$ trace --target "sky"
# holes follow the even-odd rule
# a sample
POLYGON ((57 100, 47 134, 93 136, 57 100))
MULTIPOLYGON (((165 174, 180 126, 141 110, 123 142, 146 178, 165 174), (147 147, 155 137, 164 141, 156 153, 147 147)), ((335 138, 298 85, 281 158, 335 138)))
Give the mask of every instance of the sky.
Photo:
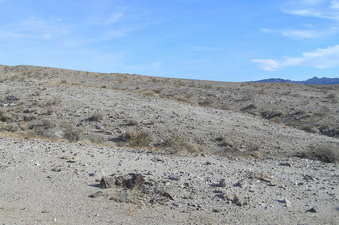
POLYGON ((339 77, 339 0, 174 0, 4 0, 0 0, 0 65, 34 65, 106 73, 127 73, 153 76, 236 82, 275 78, 298 80, 305 80, 315 76, 332 78, 339 77))

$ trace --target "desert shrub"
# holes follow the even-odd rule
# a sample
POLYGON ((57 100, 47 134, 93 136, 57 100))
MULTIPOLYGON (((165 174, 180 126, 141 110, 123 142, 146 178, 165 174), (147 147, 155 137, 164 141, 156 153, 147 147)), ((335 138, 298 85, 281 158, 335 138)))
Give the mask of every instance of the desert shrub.
MULTIPOLYGON (((46 106, 52 106, 55 105, 53 106, 58 105, 61 103, 61 99, 56 97, 52 97, 54 98, 50 100, 46 103, 46 106)), ((40 96, 40 93, 39 94, 40 96)))
POLYGON ((155 93, 160 94, 162 91, 162 89, 160 88, 158 88, 154 90, 155 93))
POLYGON ((318 133, 320 132, 319 129, 310 124, 306 124, 308 125, 304 125, 301 127, 301 131, 302 130, 312 133, 318 133))
POLYGON ((20 129, 18 125, 15 123, 1 123, 0 126, 0 130, 4 130, 10 132, 15 132, 19 130, 20 129))
POLYGON ((29 127, 29 130, 32 130, 36 135, 40 136, 44 136, 47 130, 48 130, 54 127, 54 125, 51 121, 46 119, 41 122, 35 124, 31 124, 29 127))
POLYGON ((63 137, 68 140, 72 142, 75 142, 80 140, 81 131, 73 128, 72 126, 66 126, 65 128, 63 137))
POLYGON ((177 80, 175 83, 175 87, 177 87, 177 88, 186 86, 187 84, 185 81, 181 80, 177 80))
POLYGON ((173 154, 177 154, 181 152, 185 152, 194 153, 198 151, 197 147, 194 144, 190 143, 183 139, 178 137, 174 137, 174 136, 166 139, 161 143, 157 145, 158 147, 166 149, 168 152, 169 153, 173 154))
POLYGON ((136 127, 140 126, 139 122, 135 120, 128 120, 126 124, 128 126, 138 126, 136 127))
POLYGON ((87 118, 87 121, 93 122, 97 122, 103 119, 103 115, 100 113, 96 113, 91 116, 92 117, 87 118))
POLYGON ((120 139, 128 144, 128 146, 133 147, 144 147, 149 146, 149 145, 152 141, 152 140, 149 134, 145 132, 141 131, 133 130, 126 131, 126 132, 120 136, 120 139))
POLYGON ((3 108, 0 108, 0 121, 3 122, 8 122, 12 120, 13 119, 13 115, 7 112, 7 110, 3 108))
POLYGON ((251 104, 241 109, 241 111, 249 111, 257 108, 258 107, 254 104, 251 104))
POLYGON ((266 111, 261 112, 261 116, 266 119, 271 119, 276 117, 280 117, 283 116, 283 112, 279 111, 270 110, 266 110, 266 111))
POLYGON ((327 144, 322 144, 315 146, 311 146, 308 151, 303 152, 299 155, 301 158, 305 158, 314 159, 329 163, 338 163, 339 161, 339 151, 338 146, 331 145, 327 144))
POLYGON ((205 99, 197 103, 201 106, 209 106, 213 104, 213 101, 209 99, 205 99))
POLYGON ((335 99, 337 97, 335 93, 331 92, 332 93, 328 93, 326 97, 326 98, 331 99, 335 99))

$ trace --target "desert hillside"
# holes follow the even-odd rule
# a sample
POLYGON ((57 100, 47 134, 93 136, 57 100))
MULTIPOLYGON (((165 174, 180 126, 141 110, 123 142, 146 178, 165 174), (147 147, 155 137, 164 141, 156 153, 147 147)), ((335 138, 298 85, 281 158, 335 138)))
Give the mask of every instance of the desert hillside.
POLYGON ((177 79, 114 73, 106 74, 33 66, 0 66, 0 141, 1 165, 0 221, 9 224, 111 224, 153 224, 335 224, 338 220, 339 172, 338 168, 339 154, 339 85, 315 85, 276 83, 234 83, 177 79))
POLYGON ((334 145, 338 143, 339 132, 338 85, 316 86, 298 84, 260 83, 232 83, 150 77, 127 74, 102 74, 51 68, 27 66, 0 66, 1 110, 0 115, 2 131, 13 132, 28 138, 37 137, 52 139, 67 139, 71 141, 88 141, 92 143, 114 146, 142 147, 154 151, 173 154, 200 153, 207 153, 225 156, 243 155, 256 157, 275 156, 289 156, 299 154, 321 145, 334 145))

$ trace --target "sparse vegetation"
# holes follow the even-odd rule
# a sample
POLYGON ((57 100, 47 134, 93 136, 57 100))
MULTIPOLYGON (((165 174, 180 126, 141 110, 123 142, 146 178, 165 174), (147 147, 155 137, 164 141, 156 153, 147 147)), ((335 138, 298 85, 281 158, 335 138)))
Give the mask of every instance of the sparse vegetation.
POLYGON ((129 130, 122 134, 120 137, 123 142, 127 143, 129 147, 148 147, 149 145, 152 141, 151 136, 147 133, 143 131, 133 130, 129 130))
MULTIPOLYGON (((274 136, 265 138, 263 145, 265 149, 253 149, 250 145, 257 142, 250 139, 251 135, 246 130, 252 130, 253 134, 259 136, 252 126, 243 124, 248 119, 270 120, 267 124, 284 125, 315 134, 324 135, 335 138, 339 138, 339 120, 337 107, 339 86, 305 86, 297 84, 233 83, 147 77, 130 74, 109 74, 84 72, 42 68, 24 66, 13 69, 9 66, 1 78, 7 82, 27 82, 27 93, 23 94, 5 83, 0 83, 5 87, 0 98, 0 126, 2 131, 22 133, 28 132, 37 137, 50 137, 63 138, 73 141, 81 140, 104 144, 112 142, 133 148, 145 147, 154 150, 175 154, 200 152, 206 152, 213 154, 242 156, 247 155, 260 158, 269 151, 265 143, 274 136), (92 100, 88 101, 79 100, 79 91, 90 95, 91 91, 97 91, 100 95, 87 96, 92 100), (186 112, 185 105, 189 108, 190 112, 186 112), (138 97, 144 107, 140 107, 138 97), (195 108, 200 112, 196 114, 194 107, 202 106, 195 108), (120 99, 115 99, 116 93, 120 99), (46 78, 50 82, 43 82, 46 78), (103 96, 99 100, 96 96, 103 96), (124 133, 124 129, 131 129, 124 133), (214 139, 219 134, 220 138, 214 139), (232 126, 228 127, 228 121, 232 126), (202 119, 203 115, 207 117, 202 119)), ((264 133, 266 129, 262 128, 260 132, 264 133)), ((261 145, 259 139, 257 144, 261 145)))
POLYGON ((98 122, 103 119, 103 114, 98 112, 94 114, 90 117, 86 119, 88 120, 86 121, 94 122, 98 122))
POLYGON ((82 134, 81 130, 77 129, 76 129, 70 125, 66 125, 64 129, 64 133, 63 137, 68 140, 72 142, 75 142, 80 140, 81 132, 82 134))
POLYGON ((332 145, 326 144, 320 144, 316 146, 310 146, 309 150, 305 152, 302 152, 299 156, 303 158, 315 159, 318 160, 329 163, 338 163, 339 161, 339 146, 332 145))

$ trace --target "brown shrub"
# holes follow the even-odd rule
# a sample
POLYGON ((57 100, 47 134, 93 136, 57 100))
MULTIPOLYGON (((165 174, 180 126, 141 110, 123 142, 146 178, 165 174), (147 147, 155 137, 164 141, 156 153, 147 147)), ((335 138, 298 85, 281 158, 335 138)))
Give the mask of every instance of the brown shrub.
POLYGON ((339 151, 338 146, 331 145, 327 144, 320 144, 322 145, 312 146, 310 147, 308 151, 301 153, 300 156, 301 158, 305 158, 314 159, 329 163, 338 163, 339 161, 339 151))
POLYGON ((149 134, 143 131, 131 130, 132 131, 127 131, 119 137, 125 142, 128 143, 128 146, 133 147, 144 147, 149 146, 149 145, 152 141, 152 140, 149 134))

